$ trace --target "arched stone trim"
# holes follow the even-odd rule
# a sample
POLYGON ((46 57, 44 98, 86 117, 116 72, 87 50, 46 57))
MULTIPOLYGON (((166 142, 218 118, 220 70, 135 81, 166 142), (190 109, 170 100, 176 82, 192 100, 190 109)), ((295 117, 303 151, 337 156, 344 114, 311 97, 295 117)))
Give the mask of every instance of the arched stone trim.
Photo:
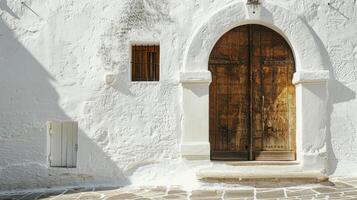
POLYGON ((282 35, 288 42, 291 46, 294 52, 296 63, 296 70, 299 71, 305 70, 309 71, 318 70, 325 70, 319 48, 310 30, 301 18, 294 13, 278 6, 268 3, 263 3, 255 9, 255 14, 253 14, 252 8, 247 5, 243 2, 236 2, 228 5, 218 11, 208 18, 193 35, 191 39, 185 55, 184 71, 196 71, 207 70, 207 66, 209 55, 205 52, 210 52, 220 37, 233 28, 241 25, 255 23, 264 25, 274 30, 282 35))
POLYGON ((282 35, 290 45, 294 53, 296 72, 294 76, 293 82, 296 86, 297 148, 297 159, 300 164, 298 169, 325 171, 326 155, 325 142, 326 126, 327 84, 329 77, 329 72, 324 65, 320 48, 314 38, 314 36, 307 24, 298 16, 293 12, 273 4, 264 2, 254 9, 242 2, 234 2, 222 8, 212 15, 204 22, 200 26, 194 33, 186 50, 184 58, 184 66, 180 74, 180 82, 182 83, 183 91, 182 107, 183 111, 181 152, 182 156, 190 158, 209 158, 210 153, 209 136, 208 102, 209 96, 209 85, 211 81, 211 76, 208 70, 208 62, 210 53, 218 39, 228 31, 237 26, 252 23, 264 25, 274 30, 282 35))

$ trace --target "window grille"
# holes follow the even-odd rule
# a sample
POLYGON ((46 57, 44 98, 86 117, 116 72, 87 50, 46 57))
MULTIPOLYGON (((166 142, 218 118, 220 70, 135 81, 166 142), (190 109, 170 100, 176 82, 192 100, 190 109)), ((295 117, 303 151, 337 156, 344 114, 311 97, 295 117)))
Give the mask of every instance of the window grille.
POLYGON ((160 59, 159 50, 159 45, 136 45, 132 46, 132 63, 131 61, 132 69, 132 81, 159 81, 159 74, 160 76, 159 69, 159 57, 160 59))
POLYGON ((259 4, 259 0, 247 0, 247 4, 255 4, 255 5, 259 4))

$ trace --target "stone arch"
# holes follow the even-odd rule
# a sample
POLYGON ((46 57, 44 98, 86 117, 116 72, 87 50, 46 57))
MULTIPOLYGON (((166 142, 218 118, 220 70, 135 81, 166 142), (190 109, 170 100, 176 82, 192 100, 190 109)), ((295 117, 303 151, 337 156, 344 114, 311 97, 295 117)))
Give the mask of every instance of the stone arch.
POLYGON ((211 51, 218 39, 228 31, 235 27, 246 24, 260 24, 269 27, 283 36, 293 49, 297 66, 297 71, 307 70, 308 71, 325 70, 327 66, 324 66, 322 57, 318 45, 315 40, 313 35, 308 27, 301 18, 294 13, 290 11, 275 5, 267 3, 264 3, 258 7, 257 7, 254 15, 252 9, 243 2, 229 4, 215 13, 195 31, 186 50, 184 61, 184 67, 183 71, 197 71, 206 70, 206 66, 208 62, 208 57, 206 53, 211 51))
POLYGON ((327 84, 329 77, 329 72, 324 64, 322 55, 320 49, 325 47, 319 47, 310 28, 300 17, 293 12, 286 9, 270 3, 264 2, 254 8, 247 5, 243 2, 233 2, 214 13, 203 22, 195 32, 190 40, 184 56, 184 65, 180 74, 180 81, 183 87, 182 100, 182 114, 183 112, 181 151, 182 156, 189 158, 208 158, 210 154, 208 112, 209 86, 211 79, 211 75, 208 69, 208 62, 210 53, 218 39, 228 31, 237 26, 251 23, 264 25, 274 30, 283 36, 290 45, 295 57, 295 65, 296 71, 294 75, 293 82, 296 86, 296 109, 297 128, 296 132, 298 169, 304 169, 324 171, 326 168, 326 140, 325 142, 326 128, 327 84))

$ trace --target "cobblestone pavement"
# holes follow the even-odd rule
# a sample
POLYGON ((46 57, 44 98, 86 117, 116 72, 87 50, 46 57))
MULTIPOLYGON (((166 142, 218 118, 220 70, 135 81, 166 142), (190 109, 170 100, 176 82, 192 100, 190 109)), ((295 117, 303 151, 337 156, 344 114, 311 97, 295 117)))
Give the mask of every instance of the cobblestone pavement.
POLYGON ((357 178, 339 178, 337 179, 333 179, 329 184, 321 185, 302 186, 273 188, 256 188, 238 187, 233 189, 230 186, 230 189, 223 187, 220 189, 205 188, 189 191, 184 191, 180 186, 162 187, 144 187, 100 188, 78 188, 58 190, 49 190, 45 192, 8 193, 4 193, 0 194, 0 199, 5 200, 14 200, 12 199, 27 200, 34 199, 73 200, 77 199, 94 200, 157 200, 165 199, 178 200, 227 200, 250 199, 357 199, 357 178))

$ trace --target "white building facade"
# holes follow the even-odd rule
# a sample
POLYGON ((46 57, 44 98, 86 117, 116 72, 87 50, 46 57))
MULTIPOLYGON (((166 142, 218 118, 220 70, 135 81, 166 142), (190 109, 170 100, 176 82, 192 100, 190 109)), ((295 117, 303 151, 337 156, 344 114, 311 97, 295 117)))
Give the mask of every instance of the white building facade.
POLYGON ((285 39, 293 53, 295 68, 292 81, 295 87, 296 115, 296 159, 278 166, 258 165, 266 172, 281 170, 300 172, 316 172, 331 176, 349 176, 357 174, 357 99, 357 2, 352 0, 336 1, 261 0, 259 5, 247 5, 246 1, 230 0, 160 1, 154 0, 114 1, 57 1, 31 0, 22 2, 1 0, 0 11, 0 190, 19 189, 52 186, 98 184, 128 185, 133 184, 182 184, 188 180, 196 180, 198 171, 217 165, 222 165, 221 171, 238 170, 223 161, 215 162, 210 160, 209 88, 212 81, 212 75, 208 68, 210 53, 219 39, 233 28, 249 24, 258 24, 273 30, 285 39), (132 47, 136 45, 157 45, 159 49, 159 81, 133 81, 132 47), (74 139, 60 137, 57 141, 64 147, 67 161, 63 164, 63 151, 55 152, 52 138, 56 131, 71 132, 74 139), (62 158, 55 167, 56 153, 62 158))

